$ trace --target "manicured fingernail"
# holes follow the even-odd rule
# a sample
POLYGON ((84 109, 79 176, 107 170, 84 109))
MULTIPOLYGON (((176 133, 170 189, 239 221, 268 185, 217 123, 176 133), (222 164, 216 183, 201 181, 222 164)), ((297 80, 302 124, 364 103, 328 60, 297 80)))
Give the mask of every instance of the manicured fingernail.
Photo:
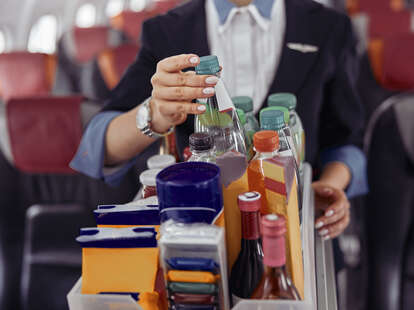
POLYGON ((329 231, 326 229, 325 229, 319 232, 320 237, 321 236, 326 236, 324 235, 328 234, 329 231))
POLYGON ((199 105, 197 108, 198 111, 205 111, 206 110, 206 106, 202 105, 199 105))
POLYGON ((331 239, 329 235, 328 236, 324 236, 322 239, 324 240, 322 241, 326 241, 330 239, 331 239))
POLYGON ((323 226, 323 222, 321 221, 320 221, 316 223, 315 228, 318 229, 322 227, 323 226))
POLYGON ((218 78, 214 76, 209 76, 211 77, 207 77, 205 81, 207 84, 216 84, 218 82, 218 78))
POLYGON ((209 94, 214 94, 215 91, 214 88, 210 87, 206 88, 204 88, 203 91, 203 93, 208 95, 209 94))
POLYGON ((331 188, 324 188, 323 191, 327 194, 331 194, 333 192, 331 188))
POLYGON ((330 210, 326 212, 325 215, 327 217, 329 217, 333 215, 334 213, 334 211, 332 210, 330 210))
POLYGON ((190 63, 195 64, 198 62, 198 57, 194 56, 190 58, 190 63))

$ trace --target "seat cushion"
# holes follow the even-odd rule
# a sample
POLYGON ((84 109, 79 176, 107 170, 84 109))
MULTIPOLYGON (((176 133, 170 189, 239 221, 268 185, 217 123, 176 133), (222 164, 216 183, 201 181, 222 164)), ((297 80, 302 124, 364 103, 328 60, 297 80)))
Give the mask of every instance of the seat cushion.
POLYGON ((56 59, 54 55, 51 55, 39 53, 18 52, 0 54, 0 97, 6 101, 11 98, 15 98, 40 95, 48 95, 52 89, 56 70, 56 59))
POLYGON ((10 143, 14 160, 15 166, 21 170, 28 173, 56 173, 71 174, 75 172, 69 167, 69 163, 74 155, 80 142, 82 131, 80 108, 82 97, 45 97, 41 98, 19 99, 10 100, 7 106, 7 117, 10 143))

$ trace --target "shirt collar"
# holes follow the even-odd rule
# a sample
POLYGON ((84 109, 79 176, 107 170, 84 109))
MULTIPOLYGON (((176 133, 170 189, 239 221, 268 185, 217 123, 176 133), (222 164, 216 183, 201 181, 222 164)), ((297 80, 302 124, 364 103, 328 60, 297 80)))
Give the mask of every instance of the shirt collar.
MULTIPOLYGON (((214 0, 215 5, 218 13, 220 24, 223 25, 226 21, 232 9, 237 7, 235 4, 228 0, 214 0)), ((261 16, 269 20, 271 19, 272 7, 275 0, 253 0, 251 4, 254 5, 261 16)))

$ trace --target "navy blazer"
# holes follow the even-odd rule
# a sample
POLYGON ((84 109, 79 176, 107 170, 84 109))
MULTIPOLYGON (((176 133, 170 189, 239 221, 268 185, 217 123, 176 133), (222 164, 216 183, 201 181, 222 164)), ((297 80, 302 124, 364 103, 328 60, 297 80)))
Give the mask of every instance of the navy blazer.
MULTIPOLYGON (((269 90, 269 94, 280 92, 292 92, 298 97, 297 112, 302 120, 306 135, 306 160, 314 166, 318 164, 321 150, 349 144, 360 146, 362 142, 364 114, 356 89, 357 63, 356 40, 348 17, 311 0, 286 0, 286 8, 287 24, 281 60, 276 74, 269 90), (305 53, 288 48, 287 43, 299 43, 317 46, 319 51, 305 53)), ((128 111, 151 96, 152 87, 149 81, 156 70, 157 62, 169 56, 187 53, 193 53, 202 56, 210 54, 207 37, 206 23, 205 0, 193 0, 163 15, 158 16, 145 22, 143 26, 140 52, 135 61, 129 68, 117 87, 113 90, 104 110, 128 111)), ((188 137, 193 131, 193 116, 189 116, 186 122, 176 128, 178 149, 181 150, 188 145, 188 137)), ((263 107, 268 105, 263 101, 263 107)))

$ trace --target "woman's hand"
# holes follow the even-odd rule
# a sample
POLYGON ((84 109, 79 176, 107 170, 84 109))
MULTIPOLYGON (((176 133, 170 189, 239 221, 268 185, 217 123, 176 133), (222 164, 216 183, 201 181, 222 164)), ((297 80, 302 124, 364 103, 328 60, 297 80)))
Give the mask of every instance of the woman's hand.
POLYGON ((206 109, 204 105, 191 103, 193 99, 212 97, 215 91, 214 87, 218 81, 217 77, 213 75, 196 75, 194 71, 182 72, 183 69, 197 66, 200 61, 199 57, 194 54, 184 54, 176 56, 168 57, 158 63, 156 73, 152 76, 151 83, 153 87, 151 102, 152 119, 151 126, 153 131, 161 133, 165 132, 172 126, 178 125, 182 123, 186 120, 188 114, 202 114, 206 109))
POLYGON ((318 231, 319 234, 325 241, 336 237, 342 233, 350 223, 350 204, 343 190, 335 188, 322 181, 317 181, 312 184, 315 194, 315 208, 316 214, 324 214, 315 220, 315 227, 318 231))

